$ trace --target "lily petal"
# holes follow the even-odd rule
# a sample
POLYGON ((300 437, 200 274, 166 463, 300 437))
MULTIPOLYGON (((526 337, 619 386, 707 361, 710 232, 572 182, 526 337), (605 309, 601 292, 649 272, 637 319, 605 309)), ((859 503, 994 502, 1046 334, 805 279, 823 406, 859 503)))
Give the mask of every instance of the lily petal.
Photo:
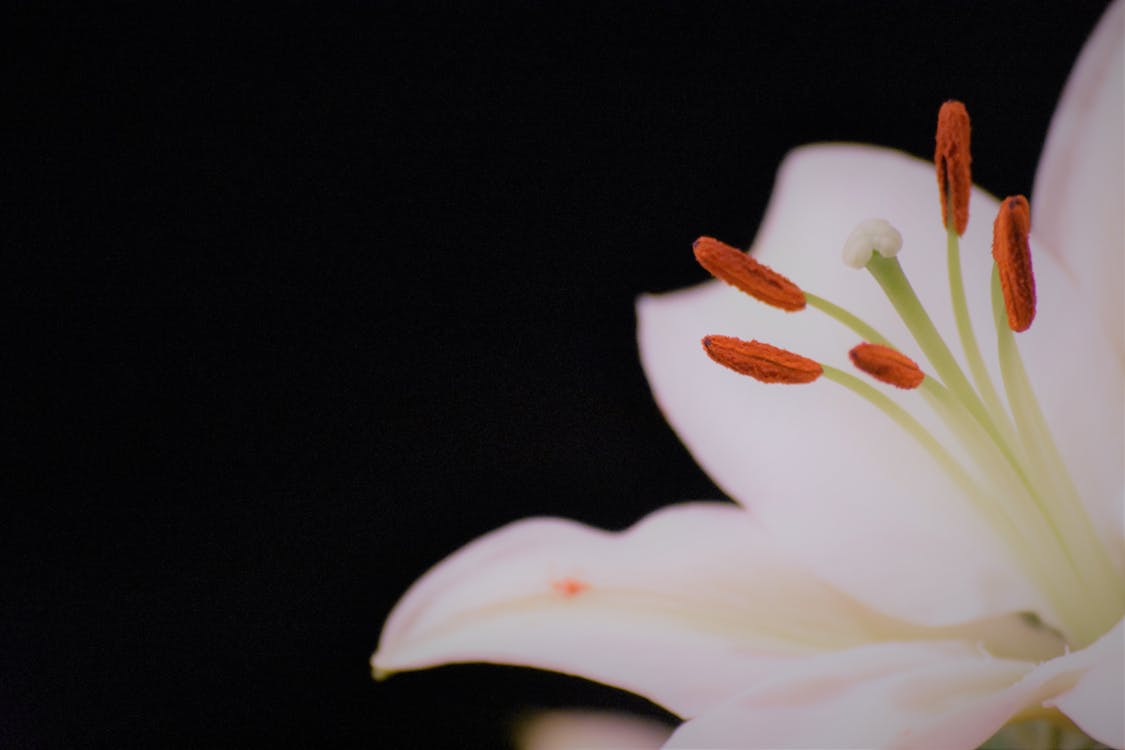
POLYGON ((1125 310, 1122 305, 1122 280, 1125 273, 1125 172, 1121 169, 1125 159, 1125 7, 1124 2, 1115 2, 1107 9, 1076 62, 1052 120, 1035 180, 1032 205, 1034 234, 1055 251, 1096 307, 1120 360, 1125 361, 1125 310))
MULTIPOLYGON (((699 503, 664 508, 624 532, 610 533, 560 519, 532 519, 511 524, 471 543, 426 574, 406 594, 389 617, 373 661, 377 674, 458 662, 480 661, 524 665, 578 675, 638 693, 682 716, 694 715, 772 672, 776 663, 818 650, 844 648, 884 638, 930 638, 935 633, 880 615, 823 583, 775 547, 752 516, 733 504, 699 503)), ((1054 654, 1055 640, 1013 619, 980 624, 955 636, 1017 645, 1020 653, 1054 654)))
POLYGON ((1052 676, 1056 673, 1073 678, 1074 671, 1080 673, 1072 689, 1045 703, 1060 709, 1088 735, 1112 747, 1125 748, 1125 675, 1125 620, 1092 645, 1083 650, 1048 662, 1042 668, 1052 676))
POLYGON ((1074 696, 1075 713, 1090 721, 1079 726, 1104 742, 1112 739, 1104 730, 1115 720, 1120 723, 1121 690, 1105 696, 1091 694, 1104 687, 1109 669, 1121 670, 1120 647, 1108 668, 1098 672, 1093 666, 1108 649, 1088 650, 1053 660, 1037 668, 1031 663, 990 658, 961 643, 906 644, 887 643, 811 657, 782 666, 772 677, 678 728, 666 747, 783 748, 834 747, 917 748, 976 748, 1024 710, 1038 710, 1054 696, 1074 696))
POLYGON ((542 712, 523 722, 516 732, 515 744, 518 750, 574 750, 579 747, 585 750, 658 750, 670 736, 671 728, 656 720, 609 712, 576 710, 542 712))
MULTIPOLYGON (((760 304, 715 281, 676 293, 640 298, 638 334, 642 361, 657 403, 694 457, 724 491, 753 509, 776 536, 827 580, 887 613, 936 626, 1026 608, 1050 616, 1050 609, 944 473, 892 423, 867 404, 833 383, 819 382, 806 386, 765 386, 717 367, 698 351, 700 338, 715 333, 758 338, 848 370, 847 350, 857 342, 853 334, 814 310, 789 314, 760 304)), ((780 169, 769 209, 753 248, 758 258, 811 292, 818 293, 862 316, 918 362, 925 361, 873 280, 842 265, 839 248, 859 219, 882 215, 902 232, 906 245, 899 256, 939 328, 956 338, 945 272, 945 243, 931 165, 898 152, 869 146, 818 145, 792 151, 780 169)), ((1099 450, 1088 451, 1093 426, 1120 435, 1117 413, 1097 406, 1120 399, 1119 379, 1092 368, 1076 376, 1091 382, 1048 394, 1048 419, 1086 437, 1066 449, 1085 458, 1100 485, 1116 487, 1116 494, 1094 493, 1098 502, 1120 496, 1121 474, 1099 450)), ((995 371, 988 305, 991 267, 991 221, 972 219, 962 241, 965 283, 979 339, 995 371)), ((1054 280, 1050 296, 1052 328, 1084 325, 1088 311, 1048 259, 1036 271, 1054 280)), ((1037 339, 1039 351, 1095 362, 1079 350, 1093 344, 1072 335, 1059 340, 1037 339)), ((912 393, 889 393, 939 437, 945 430, 912 393)), ((972 210, 977 217, 995 213, 996 199, 974 188, 972 210)))

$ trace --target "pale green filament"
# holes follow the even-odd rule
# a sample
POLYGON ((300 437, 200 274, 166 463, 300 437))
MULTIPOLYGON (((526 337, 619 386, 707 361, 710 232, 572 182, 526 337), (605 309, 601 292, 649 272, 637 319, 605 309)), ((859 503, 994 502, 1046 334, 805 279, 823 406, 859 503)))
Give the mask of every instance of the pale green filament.
POLYGON ((953 227, 947 227, 947 269, 949 278, 952 306, 961 343, 974 382, 981 395, 986 408, 991 419, 1008 443, 1014 446, 1013 428, 1004 408, 983 360, 971 323, 966 302, 959 248, 959 236, 953 227))
MULTIPOLYGON (((820 310, 855 332, 865 341, 882 345, 897 349, 889 340, 868 323, 852 313, 816 295, 805 292, 806 299, 810 306, 820 310)), ((963 425, 955 421, 952 410, 936 408, 931 401, 931 405, 954 434, 964 435, 963 425)), ((1024 476, 1017 460, 1001 447, 1012 467, 1020 476, 1026 486, 1032 490, 1030 480, 1024 476)), ((939 386, 943 393, 949 394, 947 390, 931 377, 925 381, 929 391, 939 386)), ((949 401, 954 398, 950 396, 944 400, 949 401)), ((962 406, 959 413, 965 413, 962 406)))
POLYGON ((921 424, 903 408, 876 388, 850 374, 828 365, 821 363, 824 377, 845 387, 874 405, 918 442, 970 497, 977 498, 981 493, 976 484, 961 466, 921 424))
MULTIPOLYGON (((963 404, 959 401, 939 382, 929 376, 924 382, 923 392, 933 409, 952 432, 967 442, 975 440, 982 425, 966 423, 974 421, 963 404)), ((814 294, 805 292, 808 304, 835 319, 858 334, 864 340, 898 349, 889 340, 868 323, 852 313, 814 294)), ((1017 459, 1004 444, 998 446, 991 443, 972 451, 977 464, 982 464, 981 457, 986 454, 992 456, 997 449, 1003 454, 1001 458, 1004 465, 999 469, 1016 474, 1025 491, 1035 496, 1035 486, 1031 479, 1026 475, 1017 459)), ((982 469, 991 470, 998 468, 996 464, 990 466, 982 465, 982 469)), ((1037 504, 1043 502, 1036 497, 1037 504)))
MULTIPOLYGON (((810 306, 820 310, 855 332, 865 341, 882 345, 897 349, 889 340, 870 325, 854 314, 816 295, 805 292, 806 299, 810 306)), ((938 415, 947 425, 953 433, 965 437, 964 425, 954 417, 954 414, 967 414, 963 406, 957 411, 946 408, 939 408, 931 401, 931 406, 938 415)), ((925 382, 928 392, 938 387, 947 397, 941 400, 948 403, 959 403, 949 394, 947 389, 930 376, 925 382)), ((1029 489, 1031 489, 1031 481, 1023 475, 1018 463, 1013 456, 1005 452, 1005 457, 1029 489)))
MULTIPOLYGON (((867 266, 946 385, 928 376, 919 390, 932 409, 966 449, 966 456, 977 469, 972 474, 905 410, 875 388, 839 370, 825 366, 825 376, 872 403, 916 440, 962 489, 969 500, 1039 585, 1075 646, 1086 645, 1108 630, 1125 610, 1125 586, 1091 524, 1039 410, 1008 326, 997 279, 993 278, 994 305, 1004 383, 1015 422, 1008 415, 985 366, 969 320, 956 235, 951 232, 947 257, 952 303, 961 341, 976 385, 984 395, 982 399, 967 378, 918 299, 897 260, 875 255, 867 266)), ((894 347, 887 338, 854 314, 818 296, 806 293, 808 304, 840 322, 866 341, 894 347)))
POLYGON ((984 484, 973 478, 927 429, 903 408, 876 388, 850 374, 822 363, 824 377, 847 388, 880 410, 919 444, 957 485, 993 530, 1007 545, 1023 566, 1040 584, 1049 601, 1064 617, 1063 625, 1069 630, 1080 629, 1083 624, 1065 619, 1069 614, 1082 610, 1083 593, 1074 583, 1074 571, 1059 545, 1053 529, 1039 514, 1027 514, 1020 504, 1027 498, 1027 491, 989 437, 945 387, 927 376, 921 389, 933 408, 955 428, 955 432, 973 453, 985 480, 984 484))
POLYGON ((1048 503, 1043 512, 1065 540, 1064 546, 1073 557, 1092 604, 1088 609, 1088 643, 1107 630, 1118 620, 1125 609, 1125 583, 1109 558, 1094 529, 1048 427, 1028 378, 1012 332, 1009 327, 998 270, 994 265, 991 286, 993 316, 997 331, 998 351, 1005 390, 1031 466, 1036 469, 1036 479, 1044 485, 1048 503))
POLYGON ((918 298, 896 258, 885 258, 875 253, 866 267, 880 286, 941 378, 983 424, 989 423, 986 412, 975 392, 918 298))
POLYGON ((846 310, 816 295, 805 292, 806 301, 808 305, 823 312, 841 323, 859 335, 862 340, 871 343, 875 343, 894 348, 892 344, 881 334, 863 320, 846 310))
POLYGON ((966 448, 972 461, 985 481, 984 498, 979 502, 986 518, 1008 543, 1022 563, 1044 587, 1043 591, 1059 613, 1064 627, 1070 632, 1079 632, 1085 627, 1081 615, 1086 594, 1075 583, 1078 570, 1068 551, 1063 537, 1044 511, 1045 501, 1041 493, 1019 464, 1013 464, 956 397, 936 380, 927 377, 919 390, 931 407, 966 448), (1030 506, 1040 512, 1028 512, 1030 506))
POLYGON ((997 444, 1016 463, 1016 458, 1011 447, 991 420, 983 404, 922 305, 896 258, 887 258, 875 253, 866 267, 879 284, 924 353, 936 370, 941 379, 989 433, 997 444))

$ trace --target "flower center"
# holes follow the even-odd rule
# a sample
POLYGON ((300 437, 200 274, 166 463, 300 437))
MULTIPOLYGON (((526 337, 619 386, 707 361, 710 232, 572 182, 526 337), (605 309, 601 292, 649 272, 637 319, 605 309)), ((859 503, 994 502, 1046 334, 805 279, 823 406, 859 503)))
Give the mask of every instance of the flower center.
POLYGON ((1125 584, 1095 530, 1047 426, 1020 356, 1013 333, 1027 330, 1034 320, 1036 297, 1029 245, 1030 215, 1027 199, 1018 195, 1003 200, 994 224, 991 298, 1006 407, 985 364, 970 323, 961 270, 959 242, 967 224, 971 185, 968 114, 959 102, 945 102, 940 111, 934 159, 945 227, 950 297, 968 376, 919 300, 897 258, 904 238, 884 219, 863 220, 844 244, 844 262, 870 272, 935 371, 928 374, 870 325, 848 311, 804 289, 741 251, 705 236, 694 243, 695 257, 711 274, 760 301, 793 313, 811 307, 833 318, 859 336, 862 342, 848 352, 855 367, 885 384, 914 391, 939 418, 962 449, 959 459, 908 411, 876 387, 848 373, 771 345, 716 335, 704 337, 704 349, 713 361, 767 383, 809 383, 823 376, 871 403, 912 437, 950 477, 1041 591, 1053 611, 1045 619, 1063 632, 1072 646, 1084 647, 1109 630, 1125 612, 1125 584))

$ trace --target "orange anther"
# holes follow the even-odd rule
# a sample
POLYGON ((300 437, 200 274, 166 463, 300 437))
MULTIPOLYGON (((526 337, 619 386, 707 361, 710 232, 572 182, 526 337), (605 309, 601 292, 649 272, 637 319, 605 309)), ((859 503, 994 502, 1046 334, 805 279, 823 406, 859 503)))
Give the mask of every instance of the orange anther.
POLYGON ((714 276, 764 303, 789 311, 798 311, 806 306, 805 295, 798 286, 782 275, 753 259, 750 255, 711 237, 699 237, 692 246, 698 262, 714 276))
POLYGON ((815 361, 776 347, 756 341, 748 342, 732 337, 711 334, 702 340, 703 347, 710 358, 729 369, 767 383, 801 384, 815 381, 823 372, 821 365, 815 361))
POLYGON ((998 270, 1010 328, 1014 331, 1021 332, 1029 328, 1035 316, 1036 300, 1036 291, 1029 244, 1030 220, 1029 203, 1023 195, 1007 197, 1002 203, 994 224, 993 246, 992 251, 998 270))
POLYGON ((552 582, 552 588, 556 591, 567 597, 573 597, 589 588, 589 584, 582 580, 570 577, 566 577, 552 582))
POLYGON ((971 187, 970 119, 965 107, 960 101, 950 100, 943 103, 939 112, 934 159, 941 200, 942 220, 946 227, 952 226, 958 235, 962 235, 966 228, 969 216, 969 206, 971 187))
POLYGON ((894 349, 879 344, 861 343, 848 352, 852 362, 860 370, 885 383, 904 389, 915 389, 924 381, 924 373, 913 360, 894 349))

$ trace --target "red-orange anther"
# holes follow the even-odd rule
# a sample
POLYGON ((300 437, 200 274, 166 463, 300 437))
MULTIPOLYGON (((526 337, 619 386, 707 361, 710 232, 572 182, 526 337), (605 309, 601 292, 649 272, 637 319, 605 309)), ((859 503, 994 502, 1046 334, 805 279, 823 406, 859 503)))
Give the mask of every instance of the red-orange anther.
POLYGON ((703 348, 712 360, 738 373, 750 376, 762 382, 793 384, 814 382, 823 372, 821 365, 815 361, 776 347, 756 341, 747 342, 733 337, 717 335, 709 335, 702 340, 703 348))
POLYGON ((904 389, 915 389, 924 381, 924 373, 913 360, 894 349, 883 345, 868 343, 861 343, 848 352, 852 362, 860 370, 885 383, 904 389))
POLYGON ((798 286, 782 275, 757 261, 746 253, 711 237, 700 237, 693 245, 693 251, 698 262, 714 276, 764 303, 789 311, 799 311, 807 305, 805 295, 798 286))
POLYGON ((998 269, 1009 325, 1013 331, 1020 332, 1027 330, 1034 319, 1036 306, 1036 291, 1028 238, 1030 230, 1030 214, 1028 201, 1023 195, 1007 197, 1002 203, 994 224, 992 253, 998 269))
POLYGON ((970 118, 964 105, 955 99, 943 103, 939 112, 934 159, 941 200, 942 220, 946 227, 952 226, 959 236, 964 233, 968 222, 971 185, 970 118))

